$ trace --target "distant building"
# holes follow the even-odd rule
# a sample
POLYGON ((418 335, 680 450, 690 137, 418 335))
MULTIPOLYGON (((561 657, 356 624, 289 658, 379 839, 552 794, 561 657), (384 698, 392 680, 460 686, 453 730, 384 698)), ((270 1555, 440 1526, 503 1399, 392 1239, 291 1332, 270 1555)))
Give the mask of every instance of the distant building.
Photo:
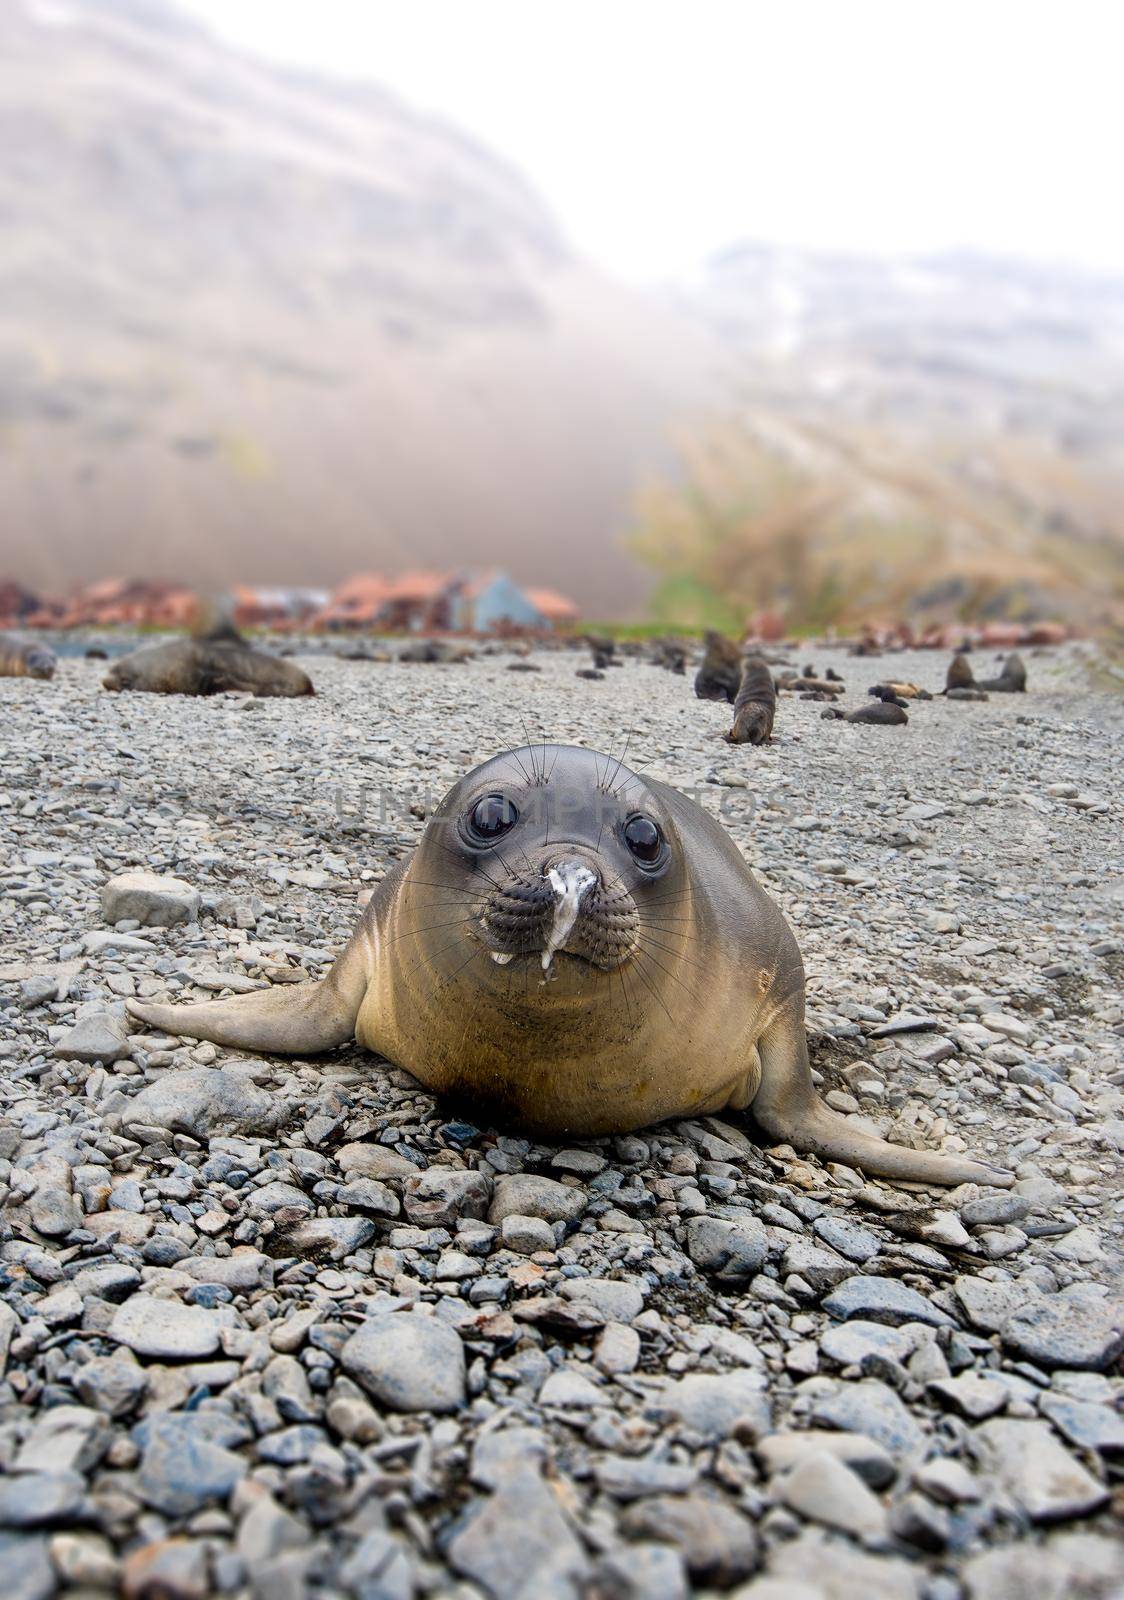
POLYGON ((451 597, 450 608, 453 631, 471 633, 502 633, 539 629, 544 619, 526 592, 521 589, 504 573, 493 571, 475 575, 460 581, 451 597))
POLYGON ((380 625, 394 631, 443 632, 452 630, 451 611, 451 592, 456 580, 451 574, 420 570, 407 572, 389 584, 379 620, 380 625))
POLYGON ((328 594, 326 590, 303 587, 266 587, 236 586, 231 595, 233 621, 237 627, 270 627, 283 629, 303 624, 322 611, 328 602, 328 594))
POLYGON ((539 624, 552 628, 559 628, 571 625, 577 621, 579 614, 577 606, 567 597, 554 590, 547 588, 527 588, 524 593, 543 621, 539 624))
POLYGON ((312 621, 313 626, 327 629, 360 628, 398 632, 441 633, 450 632, 478 634, 549 631, 576 621, 578 610, 570 600, 552 590, 523 588, 499 570, 455 574, 412 570, 391 581, 375 573, 356 574, 338 587, 312 621))

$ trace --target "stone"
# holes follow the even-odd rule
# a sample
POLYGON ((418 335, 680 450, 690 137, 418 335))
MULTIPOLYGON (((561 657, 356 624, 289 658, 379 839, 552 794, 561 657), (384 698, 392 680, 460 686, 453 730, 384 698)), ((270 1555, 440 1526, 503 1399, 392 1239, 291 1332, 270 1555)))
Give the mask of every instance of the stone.
POLYGON ((1111 1405, 1091 1403, 1062 1395, 1044 1394, 1038 1401, 1039 1410, 1069 1443, 1083 1450, 1092 1450, 1105 1455, 1124 1456, 1124 1414, 1111 1405))
POLYGON ((538 1427, 514 1425, 479 1435, 473 1448, 470 1475, 473 1482, 479 1487, 494 1489, 508 1472, 537 1474, 549 1458, 550 1448, 546 1434, 538 1427))
POLYGON ((823 1309, 841 1321, 856 1317, 871 1321, 897 1325, 908 1322, 919 1322, 939 1327, 953 1325, 951 1318, 919 1293, 895 1279, 857 1275, 845 1279, 823 1300, 823 1309))
POLYGON ((183 879, 139 870, 133 870, 115 875, 103 886, 101 898, 103 918, 112 925, 129 919, 146 926, 169 927, 198 920, 201 904, 200 894, 183 879))
POLYGON ((866 1483, 835 1455, 825 1451, 812 1451, 805 1455, 780 1482, 778 1492, 784 1503, 807 1519, 861 1538, 884 1536, 887 1524, 886 1511, 866 1483))
POLYGON ((1021 1222, 1030 1212, 1030 1202, 1021 1195, 1009 1192, 1001 1192, 983 1195, 961 1207, 959 1214, 962 1221, 967 1227, 1004 1226, 1021 1222))
POLYGON ((751 1574, 758 1562, 758 1541, 753 1523, 726 1501, 700 1490, 681 1496, 660 1495, 631 1504, 622 1515, 621 1526, 626 1536, 674 1544, 682 1553, 691 1578, 698 1584, 726 1588, 751 1574))
POLYGON ((124 1600, 208 1600, 210 1593, 206 1547, 202 1541, 176 1537, 143 1545, 126 1556, 121 1575, 121 1593, 124 1600))
POLYGON ((53 1053, 58 1058, 75 1060, 87 1063, 114 1062, 130 1057, 132 1050, 126 1031, 124 1019, 109 1012, 89 1012, 78 1020, 63 1036, 54 1047, 53 1053))
POLYGON ((70 1472, 88 1475, 104 1456, 112 1440, 112 1430, 104 1415, 97 1411, 83 1406, 61 1405, 46 1410, 37 1417, 17 1453, 12 1468, 15 1472, 70 1472))
POLYGON ((877 1557, 858 1550, 820 1529, 808 1529, 793 1540, 775 1545, 769 1551, 767 1569, 769 1579, 783 1579, 804 1584, 816 1600, 920 1600, 926 1573, 913 1563, 896 1557, 877 1557))
POLYGON ((819 1346, 821 1353, 840 1366, 857 1365, 869 1357, 881 1357, 903 1363, 917 1345, 916 1334, 908 1329, 856 1318, 847 1322, 828 1327, 821 1336, 819 1346))
POLYGON ((509 1215, 536 1217, 548 1222, 576 1220, 585 1208, 586 1194, 583 1189, 572 1187, 548 1178, 525 1173, 502 1175, 496 1181, 494 1195, 488 1213, 488 1221, 498 1225, 509 1215))
POLYGON ((49 1546, 51 1560, 56 1570, 69 1587, 99 1590, 116 1590, 120 1573, 119 1564, 109 1541, 93 1533, 60 1532, 51 1536, 49 1546))
POLYGON ((479 1171, 433 1167, 405 1180, 403 1193, 406 1216, 418 1226, 454 1226, 460 1217, 483 1219, 487 1213, 491 1194, 491 1182, 479 1171))
POLYGON ((834 1393, 817 1396, 810 1412, 814 1421, 842 1430, 864 1434, 875 1440, 897 1460, 914 1456, 923 1449, 925 1436, 920 1425, 895 1392, 880 1380, 870 1378, 854 1383, 837 1385, 834 1393))
POLYGON ((1088 1472, 1057 1439, 1047 1423, 1028 1420, 992 1419, 975 1430, 971 1444, 987 1471, 993 1473, 1034 1522, 1049 1522, 1083 1516, 1097 1509, 1109 1499, 1108 1489, 1088 1472))
POLYGON ((751 1370, 735 1370, 720 1374, 692 1374, 668 1383, 647 1403, 647 1413, 657 1418, 669 1417, 710 1443, 720 1441, 734 1434, 751 1439, 758 1439, 771 1428, 771 1408, 761 1375, 751 1370))
POLYGON ((376 1236, 376 1225, 368 1217, 315 1217, 289 1228, 283 1236, 285 1245, 296 1254, 313 1259, 325 1257, 339 1262, 366 1245, 376 1236))
POLYGON ((24 1473, 10 1473, 0 1478, 0 1528, 17 1529, 41 1527, 52 1523, 73 1521, 80 1512, 85 1498, 86 1486, 83 1476, 77 1472, 48 1470, 24 1473))
POLYGON ((536 1471, 505 1473, 490 1496, 471 1507, 454 1532, 447 1546, 447 1559, 455 1571, 479 1585, 492 1600, 510 1600, 520 1594, 532 1598, 541 1586, 540 1573, 560 1570, 578 1579, 585 1574, 588 1563, 583 1549, 562 1512, 557 1496, 536 1471))
POLYGON ((606 1278, 583 1277, 564 1280, 560 1287, 560 1294, 565 1299, 593 1305, 606 1321, 630 1324, 643 1311, 644 1299, 642 1290, 634 1284, 606 1278))
POLYGON ((504 1217, 500 1226, 500 1239, 503 1247, 520 1254, 529 1255, 542 1251, 553 1252, 556 1245, 553 1230, 549 1223, 538 1217, 529 1217, 513 1213, 504 1217))
POLYGON ((849 1218, 830 1216, 818 1217, 813 1223, 813 1231, 829 1247, 848 1259, 861 1264, 877 1255, 881 1248, 881 1241, 875 1233, 849 1218))
POLYGON ((413 1600, 415 1589, 414 1573, 409 1550, 402 1540, 379 1528, 364 1535, 341 1569, 341 1576, 349 1591, 361 1600, 413 1600))
POLYGON ((757 1441, 754 1451, 769 1476, 790 1471, 811 1455, 831 1454, 873 1489, 887 1488, 894 1481, 897 1471, 893 1458, 882 1445, 862 1434, 853 1432, 834 1432, 815 1428, 794 1432, 769 1433, 757 1441))
POLYGON ((935 1457, 914 1470, 913 1480, 917 1487, 941 1504, 952 1505, 977 1501, 981 1498, 980 1485, 968 1469, 961 1463, 948 1457, 935 1457))
POLYGON ((160 1360, 198 1360, 212 1355, 218 1350, 224 1319, 216 1312, 144 1294, 134 1294, 119 1307, 109 1327, 110 1337, 125 1345, 139 1356, 160 1360))
POLYGON ((336 1164, 349 1177, 360 1176, 378 1180, 417 1176, 419 1169, 415 1163, 384 1145, 356 1141, 341 1146, 335 1153, 336 1164))
POLYGON ((42 1186, 32 1195, 28 1204, 28 1211, 32 1225, 38 1233, 48 1238, 61 1238, 82 1227, 84 1218, 81 1207, 73 1196, 54 1186, 42 1186))
POLYGON ((231 1134, 273 1133, 289 1112, 287 1099, 257 1085, 249 1071, 228 1067, 206 1067, 166 1073, 135 1096, 122 1114, 122 1125, 126 1130, 135 1126, 153 1126, 207 1140, 213 1133, 231 1134))
POLYGON ((765 1228, 757 1218, 750 1216, 734 1221, 705 1216, 691 1218, 687 1225, 686 1247, 692 1261, 704 1272, 722 1282, 741 1282, 753 1276, 765 1262, 768 1249, 768 1239, 765 1228))
POLYGON ((829 1290, 853 1274, 853 1263, 832 1249, 822 1246, 815 1246, 804 1240, 796 1240, 785 1249, 781 1265, 782 1279, 794 1275, 800 1278, 819 1294, 829 1290))
POLYGON ((976 1373, 967 1372, 957 1376, 930 1382, 927 1387, 929 1393, 934 1395, 945 1405, 969 1420, 981 1421, 1005 1408, 1009 1392, 1003 1383, 976 1373))
POLYGON ((335 1198, 339 1204, 350 1206, 383 1217, 393 1219, 400 1214, 401 1207, 398 1198, 386 1184, 378 1180, 365 1177, 357 1177, 340 1187, 335 1198))
POLYGON ((125 1416, 139 1404, 147 1389, 148 1379, 145 1370, 137 1363, 119 1354, 111 1357, 94 1357, 79 1367, 72 1381, 76 1393, 84 1403, 116 1419, 125 1416))
POLYGON ((394 1410, 448 1412, 463 1406, 466 1396, 466 1370, 463 1346, 458 1335, 443 1322, 419 1312, 405 1311, 371 1317, 345 1342, 340 1353, 341 1366, 375 1399, 394 1410))
POLYGON ((1109 1299, 1077 1298, 1053 1294, 1023 1306, 1003 1321, 1000 1330, 1003 1343, 1026 1359, 1049 1369, 1057 1367, 1105 1371, 1124 1350, 1124 1303, 1109 1299))
POLYGON ((146 1420, 134 1430, 133 1438, 142 1450, 138 1481, 141 1494, 147 1504, 171 1517, 192 1515, 210 1503, 224 1502, 248 1471, 250 1462, 211 1436, 206 1414, 185 1413, 157 1415, 146 1420))
POLYGON ((594 1351, 594 1363, 598 1370, 609 1376, 629 1373, 634 1371, 639 1362, 641 1350, 640 1336, 634 1328, 612 1322, 605 1326, 598 1338, 594 1351))
POLYGON ((0 1568, 4 1575, 4 1592, 7 1600, 48 1600, 56 1593, 57 1583, 56 1572, 50 1556, 48 1542, 45 1537, 0 1531, 0 1568))
POLYGON ((681 1554, 667 1546, 654 1543, 633 1542, 616 1550, 609 1551, 601 1558, 595 1577, 594 1594, 610 1596, 615 1600, 689 1600, 686 1572, 681 1554))

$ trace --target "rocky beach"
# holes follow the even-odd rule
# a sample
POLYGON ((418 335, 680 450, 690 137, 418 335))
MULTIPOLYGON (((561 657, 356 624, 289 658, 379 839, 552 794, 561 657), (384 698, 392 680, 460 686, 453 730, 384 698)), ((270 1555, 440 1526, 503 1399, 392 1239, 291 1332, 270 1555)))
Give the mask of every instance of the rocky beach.
MULTIPOLYGON (((823 703, 781 695, 772 745, 728 747, 729 706, 696 700, 690 681, 631 658, 597 682, 574 677, 586 658, 563 649, 444 665, 388 664, 297 652, 317 696, 295 701, 105 693, 103 662, 64 658, 52 682, 0 679, 0 1550, 10 1600, 121 1593, 133 1600, 347 1600, 672 1600, 716 1593, 761 1600, 1101 1600, 1124 1594, 1124 1009, 1123 700, 1087 645, 1027 654, 1029 693, 911 703, 905 728, 823 721, 823 703), (772 1144, 737 1113, 561 1146, 482 1126, 355 1046, 305 1060, 255 1057, 142 1030, 125 1015, 127 998, 200 999, 323 975, 374 885, 411 848, 446 788, 481 759, 530 739, 591 745, 688 791, 722 820, 797 934, 807 969, 811 1060, 829 1104, 899 1144, 972 1154, 1015 1171, 1011 1189, 898 1187, 772 1144)), ((941 689, 947 657, 917 652, 867 660, 812 646, 791 658, 840 673, 852 709, 885 677, 941 689)))

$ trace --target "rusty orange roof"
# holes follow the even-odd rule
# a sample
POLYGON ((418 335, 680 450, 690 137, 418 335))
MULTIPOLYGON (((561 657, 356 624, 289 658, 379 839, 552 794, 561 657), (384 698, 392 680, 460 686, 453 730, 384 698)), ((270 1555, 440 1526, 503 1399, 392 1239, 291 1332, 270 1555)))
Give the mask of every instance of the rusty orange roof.
POLYGON ((436 598, 447 588, 452 580, 452 574, 422 570, 412 570, 406 572, 390 583, 386 593, 386 599, 403 600, 427 600, 436 598))
POLYGON ((574 618, 578 616, 578 608, 569 598, 549 588, 525 588, 523 591, 526 597, 542 615, 560 620, 574 618))
POLYGON ((350 575, 332 591, 329 602, 333 607, 358 603, 368 604, 384 598, 388 592, 388 582, 382 574, 375 572, 361 572, 350 575))

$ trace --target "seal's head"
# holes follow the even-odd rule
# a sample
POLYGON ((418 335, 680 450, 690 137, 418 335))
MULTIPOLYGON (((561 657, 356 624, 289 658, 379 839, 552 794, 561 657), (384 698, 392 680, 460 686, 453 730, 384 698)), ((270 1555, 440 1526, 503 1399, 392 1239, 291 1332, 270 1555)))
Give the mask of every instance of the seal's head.
POLYGON ((56 659, 53 652, 42 644, 32 644, 26 649, 25 658, 27 675, 37 679, 51 679, 56 669, 56 659))
POLYGON ((552 998, 589 997, 621 968, 648 957, 661 964, 652 942, 667 939, 675 916, 674 901, 686 891, 686 869, 674 820, 654 787, 612 758, 576 747, 547 745, 508 752, 480 766, 454 787, 435 814, 407 880, 424 897, 426 884, 438 883, 461 897, 449 906, 450 959, 466 959, 476 950, 509 979, 520 973, 523 992, 549 984, 552 998), (453 913, 464 907, 459 925, 453 913))

